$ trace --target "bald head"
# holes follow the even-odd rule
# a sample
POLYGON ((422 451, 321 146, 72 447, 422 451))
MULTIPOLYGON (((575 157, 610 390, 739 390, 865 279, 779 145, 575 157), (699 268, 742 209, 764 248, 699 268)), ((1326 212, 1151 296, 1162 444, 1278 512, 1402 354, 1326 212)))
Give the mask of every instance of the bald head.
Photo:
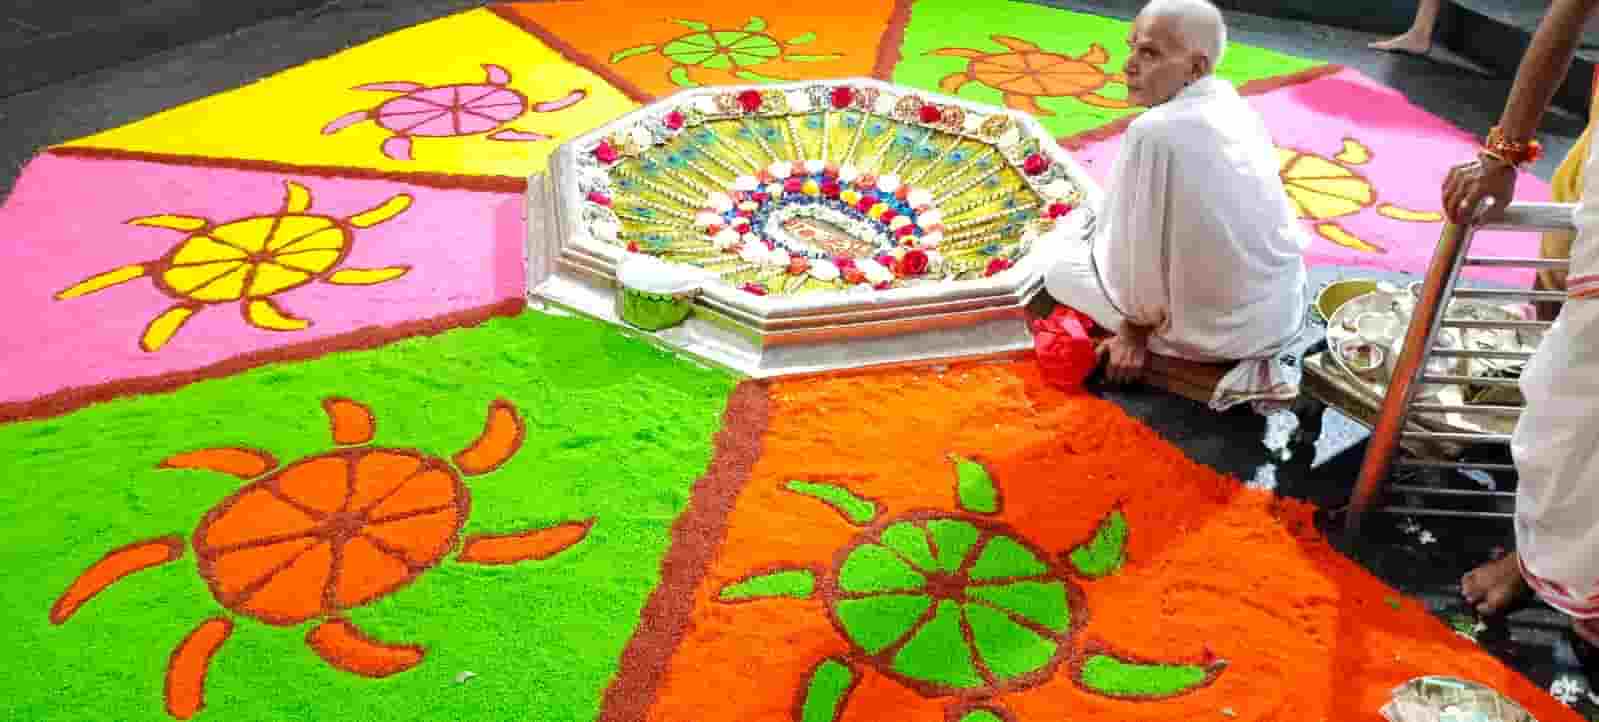
POLYGON ((1209 61, 1209 71, 1213 71, 1221 63, 1225 50, 1227 36, 1225 22, 1219 10, 1208 0, 1151 0, 1139 13, 1139 18, 1152 20, 1159 18, 1166 20, 1179 41, 1189 49, 1202 55, 1209 61))

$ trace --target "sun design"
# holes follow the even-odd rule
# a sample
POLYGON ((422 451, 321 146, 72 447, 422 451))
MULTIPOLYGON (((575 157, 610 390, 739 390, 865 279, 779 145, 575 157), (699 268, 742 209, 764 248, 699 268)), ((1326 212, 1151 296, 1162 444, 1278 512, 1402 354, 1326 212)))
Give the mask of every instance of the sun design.
POLYGON ((1149 701, 1185 694, 1213 682, 1227 664, 1210 656, 1197 662, 1166 664, 1128 658, 1102 642, 1079 639, 1089 608, 1071 577, 1101 578, 1121 568, 1129 526, 1120 510, 1111 510, 1092 539, 1063 555, 1042 549, 999 520, 1000 492, 983 465, 953 456, 959 512, 920 510, 884 519, 877 504, 834 484, 793 481, 785 489, 826 503, 862 530, 827 566, 767 569, 724 586, 717 595, 718 602, 732 604, 782 597, 823 599, 835 630, 855 648, 847 656, 818 660, 798 698, 797 722, 838 721, 866 669, 889 678, 928 698, 948 698, 947 719, 969 722, 1012 719, 997 698, 1052 681, 1063 668, 1079 688, 1108 697, 1149 701))
POLYGON ((146 353, 161 349, 193 315, 206 306, 239 301, 246 322, 260 329, 292 332, 309 327, 312 322, 289 315, 271 297, 315 281, 338 285, 375 285, 402 277, 411 267, 403 265, 367 269, 339 268, 350 253, 355 230, 376 226, 404 212, 413 203, 411 195, 399 194, 374 207, 345 219, 308 213, 312 199, 306 187, 286 180, 286 196, 282 207, 276 214, 250 217, 217 224, 203 217, 165 214, 131 219, 128 224, 171 229, 190 234, 160 259, 120 267, 91 277, 55 294, 57 300, 74 299, 146 276, 176 303, 151 321, 141 337, 140 346, 146 353))
POLYGON ((815 33, 807 33, 784 42, 766 33, 767 23, 762 17, 752 17, 740 30, 716 30, 706 23, 676 18, 670 21, 695 31, 662 44, 650 43, 619 50, 611 56, 610 63, 616 64, 635 56, 657 52, 674 63, 667 76, 680 87, 693 87, 703 84, 690 76, 689 68, 694 67, 726 72, 739 79, 758 82, 782 81, 792 79, 756 72, 750 68, 771 63, 788 62, 821 62, 841 58, 842 54, 796 54, 787 52, 789 48, 810 43, 816 39, 815 33))
MULTIPOLYGON (((1376 204, 1376 191, 1370 181, 1349 167, 1367 164, 1373 157, 1369 148, 1354 138, 1345 138, 1341 152, 1331 159, 1289 148, 1278 147, 1279 171, 1285 188, 1301 219, 1323 221, 1356 214, 1376 204)), ((1368 253, 1387 253, 1386 248, 1374 242, 1355 236, 1337 222, 1320 222, 1315 225, 1316 233, 1336 244, 1368 253)), ((1383 217, 1406 222, 1429 223, 1442 221, 1440 213, 1413 211, 1384 203, 1377 206, 1376 212, 1383 217)))
POLYGON ((1003 52, 988 52, 966 48, 941 48, 929 51, 929 55, 958 57, 970 60, 966 68, 943 78, 938 85, 945 93, 956 94, 968 83, 974 81, 1001 91, 1006 106, 1038 116, 1051 116, 1056 114, 1038 105, 1039 97, 1074 97, 1086 104, 1109 109, 1126 109, 1132 107, 1127 101, 1104 96, 1099 91, 1109 84, 1126 84, 1122 73, 1106 73, 1101 66, 1111 61, 1108 52, 1098 43, 1091 44, 1085 52, 1075 57, 1047 51, 1028 41, 1010 36, 992 35, 992 41, 1008 49, 1003 52))
MULTIPOLYGON (((338 449, 280 466, 269 452, 245 448, 214 448, 174 455, 161 463, 162 468, 211 470, 251 481, 205 514, 191 538, 200 573, 218 603, 229 612, 282 628, 315 621, 305 636, 306 644, 332 667, 365 677, 386 677, 416 667, 426 655, 421 645, 382 643, 361 632, 344 614, 409 584, 455 549, 468 514, 471 496, 461 476, 478 476, 498 469, 519 451, 526 430, 516 408, 504 400, 491 403, 483 433, 449 462, 409 449, 370 446, 376 423, 367 407, 350 399, 330 398, 324 402, 338 449)), ((180 559, 185 546, 182 537, 170 536, 135 543, 112 551, 81 574, 50 608, 51 624, 64 624, 95 596, 130 574, 180 559)), ((204 706, 204 680, 212 659, 233 631, 234 619, 221 614, 201 623, 173 650, 166 673, 165 704, 170 716, 189 719, 204 706)), ((506 534, 473 534, 459 544, 458 562, 495 565, 547 559, 585 539, 593 519, 506 534)))

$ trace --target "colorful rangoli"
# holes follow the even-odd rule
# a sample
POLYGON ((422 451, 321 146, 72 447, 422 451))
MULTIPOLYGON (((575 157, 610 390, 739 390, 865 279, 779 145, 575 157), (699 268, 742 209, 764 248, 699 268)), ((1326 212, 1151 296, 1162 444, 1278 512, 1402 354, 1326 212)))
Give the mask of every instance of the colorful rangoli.
MULTIPOLYGON (((1326 545, 1304 505, 1250 489, 1197 464, 1109 403, 1050 389, 1026 361, 744 383, 599 324, 527 308, 526 186, 557 146, 683 87, 869 77, 1031 113, 1096 173, 1108 170, 1120 129, 1136 115, 1119 83, 1127 23, 1033 4, 966 0, 876 0, 775 10, 681 0, 507 4, 450 15, 40 154, 0 208, 0 300, 10 312, 0 353, 0 454, 9 464, 0 499, 9 717, 31 720, 479 720, 1024 722, 1059 718, 1266 721, 1371 718, 1395 685, 1420 674, 1467 675, 1506 691, 1545 722, 1574 721, 1574 714, 1326 545)), ((720 98, 722 117, 690 108, 586 150, 608 177, 585 198, 587 220, 614 220, 616 244, 689 259, 771 294, 985 277, 1078 196, 1008 133, 926 101, 880 108, 852 87, 803 99, 817 115, 770 113, 793 99, 764 87, 720 98)), ((1275 133, 1287 192, 1316 240, 1311 261, 1420 271, 1437 236, 1436 176, 1470 150, 1470 138, 1354 72, 1235 43, 1219 73, 1242 89, 1275 133)), ((1504 255, 1532 255, 1534 237, 1483 236, 1504 255)))

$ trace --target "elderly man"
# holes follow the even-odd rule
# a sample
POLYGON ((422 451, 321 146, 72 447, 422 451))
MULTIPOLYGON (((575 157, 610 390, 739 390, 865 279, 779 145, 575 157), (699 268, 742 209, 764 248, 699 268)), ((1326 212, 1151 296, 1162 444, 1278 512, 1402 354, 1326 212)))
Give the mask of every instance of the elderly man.
POLYGON ((1151 352, 1198 362, 1248 361, 1229 374, 1212 405, 1218 409, 1240 400, 1285 400, 1297 392, 1297 383, 1283 380, 1269 357, 1296 337, 1303 325, 1307 288, 1303 252, 1309 243, 1279 179, 1277 155, 1264 123, 1227 82, 1211 74, 1223 55, 1227 34, 1220 12, 1207 0, 1153 0, 1138 15, 1128 41, 1132 52, 1124 67, 1131 102, 1151 108, 1132 123, 1125 135, 1092 245, 1075 248, 1046 275, 1046 288, 1055 300, 1086 314, 1115 335, 1100 346, 1108 360, 1107 378, 1115 383, 1140 379, 1151 352))

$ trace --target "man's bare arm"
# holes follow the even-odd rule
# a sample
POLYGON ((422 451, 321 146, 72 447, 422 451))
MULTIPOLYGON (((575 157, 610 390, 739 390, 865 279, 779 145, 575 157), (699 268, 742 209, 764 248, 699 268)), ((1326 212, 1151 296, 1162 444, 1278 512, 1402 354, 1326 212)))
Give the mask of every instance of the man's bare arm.
POLYGON ((1587 20, 1599 4, 1599 0, 1555 0, 1542 22, 1520 64, 1512 90, 1498 125, 1507 139, 1524 140, 1532 137, 1557 90, 1566 77, 1587 20))

